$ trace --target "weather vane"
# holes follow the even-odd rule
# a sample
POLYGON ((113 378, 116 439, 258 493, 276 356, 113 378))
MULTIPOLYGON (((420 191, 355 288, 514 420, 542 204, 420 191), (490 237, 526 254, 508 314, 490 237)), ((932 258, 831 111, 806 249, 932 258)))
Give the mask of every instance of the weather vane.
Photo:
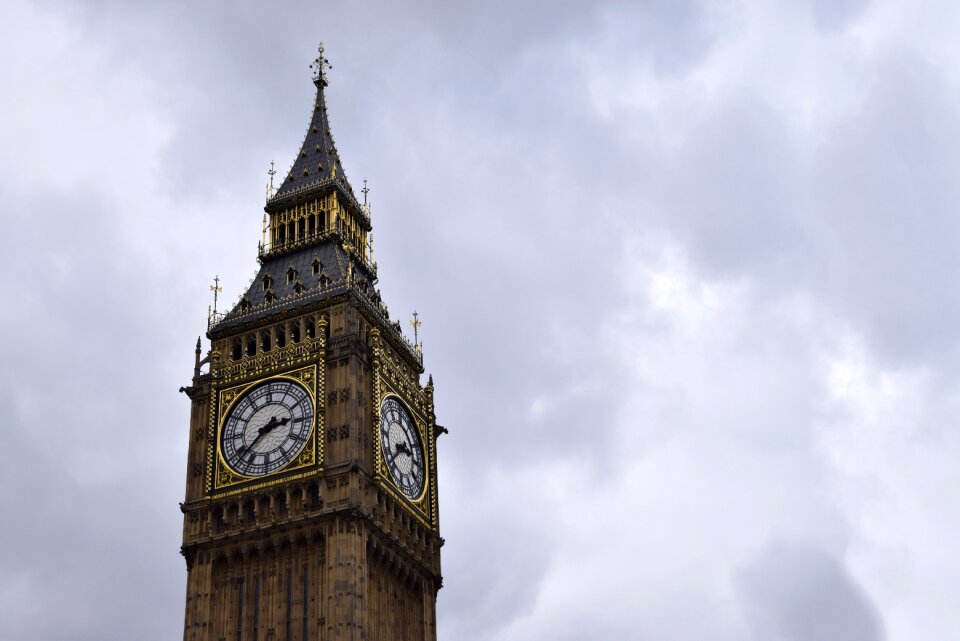
POLYGON ((215 275, 214 284, 210 286, 210 290, 213 292, 214 296, 213 308, 212 311, 214 315, 217 313, 217 303, 218 293, 223 291, 219 284, 219 276, 215 275))
POLYGON ((326 85, 326 80, 325 69, 332 69, 332 66, 324 55, 324 45, 321 41, 318 47, 318 56, 310 66, 314 71, 313 81, 319 81, 326 85))
POLYGON ((419 346, 418 335, 418 330, 422 323, 419 319, 419 314, 415 309, 413 312, 413 320, 410 321, 410 324, 414 327, 415 339, 414 344, 419 346))

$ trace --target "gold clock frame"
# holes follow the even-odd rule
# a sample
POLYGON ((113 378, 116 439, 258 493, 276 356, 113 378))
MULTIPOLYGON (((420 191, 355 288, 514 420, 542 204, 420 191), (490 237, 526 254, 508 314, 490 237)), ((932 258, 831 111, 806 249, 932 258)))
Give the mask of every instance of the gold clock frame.
POLYGON ((376 484, 393 497, 402 505, 423 525, 432 530, 436 530, 436 473, 434 465, 435 457, 435 441, 432 434, 433 426, 420 408, 399 390, 383 373, 382 367, 374 366, 374 401, 371 431, 375 438, 375 456, 374 467, 376 484), (380 428, 382 403, 389 397, 395 397, 409 412, 420 437, 424 456, 424 487, 417 499, 412 499, 404 494, 395 484, 385 463, 380 428))
POLYGON ((426 421, 410 409, 410 404, 395 392, 391 391, 380 395, 376 418, 377 428, 375 432, 376 436, 377 453, 376 458, 378 473, 390 483, 393 491, 399 490, 395 483, 392 475, 386 465, 382 449, 382 435, 380 431, 382 405, 390 398, 395 398, 406 410, 411 416, 420 439, 421 448, 424 459, 424 484, 417 498, 412 498, 400 491, 399 494, 407 501, 415 505, 423 503, 432 487, 430 468, 431 460, 428 456, 428 449, 425 436, 426 430, 426 421))
POLYGON ((211 411, 208 442, 208 470, 207 489, 208 495, 224 496, 266 487, 316 474, 322 470, 324 435, 325 429, 324 408, 317 400, 322 398, 324 384, 322 370, 316 363, 306 366, 255 378, 215 390, 215 402, 211 404, 211 411), (262 476, 248 476, 237 473, 229 467, 222 453, 220 436, 231 409, 248 391, 257 386, 274 380, 289 380, 302 386, 307 391, 314 408, 314 420, 307 442, 295 459, 281 469, 262 476))

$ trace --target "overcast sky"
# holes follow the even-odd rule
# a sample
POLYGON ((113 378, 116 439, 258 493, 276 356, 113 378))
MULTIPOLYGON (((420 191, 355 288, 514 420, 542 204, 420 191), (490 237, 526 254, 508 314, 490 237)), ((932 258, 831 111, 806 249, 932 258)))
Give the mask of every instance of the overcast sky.
POLYGON ((659 641, 951 641, 959 638, 960 496, 960 216, 960 7, 946 0, 531 2, 43 2, 1 1, 0 6, 0 259, 6 292, 0 307, 0 484, 0 640, 166 640, 182 635, 186 570, 179 551, 189 405, 177 389, 189 381, 215 273, 232 303, 252 278, 269 162, 285 172, 299 148, 314 98, 308 66, 321 39, 333 65, 327 97, 333 131, 347 174, 357 190, 368 177, 381 288, 394 318, 421 313, 426 369, 435 376, 439 422, 450 428, 439 449, 444 586, 438 598, 439 636, 443 641, 624 639, 659 641))

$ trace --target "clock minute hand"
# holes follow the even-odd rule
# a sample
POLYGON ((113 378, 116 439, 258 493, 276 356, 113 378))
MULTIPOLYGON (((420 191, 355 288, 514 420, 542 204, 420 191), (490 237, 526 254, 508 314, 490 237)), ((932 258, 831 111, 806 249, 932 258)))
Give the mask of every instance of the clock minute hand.
POLYGON ((242 447, 238 450, 238 454, 244 451, 249 452, 258 441, 266 434, 273 430, 277 426, 285 424, 289 421, 289 418, 285 418, 279 421, 274 415, 265 425, 258 429, 258 433, 254 440, 248 445, 242 447))
POLYGON ((398 442, 395 446, 395 452, 404 452, 409 456, 413 456, 406 442, 398 442))

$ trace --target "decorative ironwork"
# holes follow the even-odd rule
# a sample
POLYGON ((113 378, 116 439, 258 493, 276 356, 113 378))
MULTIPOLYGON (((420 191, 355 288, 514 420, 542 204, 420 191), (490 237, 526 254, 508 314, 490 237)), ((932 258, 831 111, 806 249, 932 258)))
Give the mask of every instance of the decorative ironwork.
POLYGON ((320 81, 325 87, 327 84, 325 69, 332 69, 332 66, 324 55, 324 46, 323 42, 320 42, 318 48, 318 55, 317 57, 310 66, 314 73, 313 78, 315 82, 320 81))

